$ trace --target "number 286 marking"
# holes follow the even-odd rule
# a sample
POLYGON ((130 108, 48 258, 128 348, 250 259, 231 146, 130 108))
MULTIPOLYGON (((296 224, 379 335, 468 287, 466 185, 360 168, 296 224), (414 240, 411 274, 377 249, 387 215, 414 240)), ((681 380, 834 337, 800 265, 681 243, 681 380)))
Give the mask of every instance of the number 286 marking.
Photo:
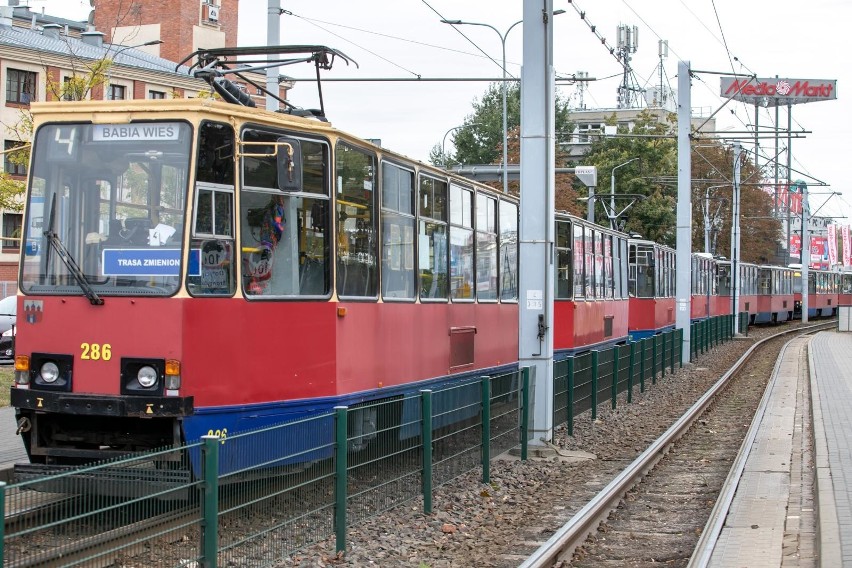
POLYGON ((83 343, 81 345, 81 360, 96 360, 109 361, 111 358, 111 344, 83 343))

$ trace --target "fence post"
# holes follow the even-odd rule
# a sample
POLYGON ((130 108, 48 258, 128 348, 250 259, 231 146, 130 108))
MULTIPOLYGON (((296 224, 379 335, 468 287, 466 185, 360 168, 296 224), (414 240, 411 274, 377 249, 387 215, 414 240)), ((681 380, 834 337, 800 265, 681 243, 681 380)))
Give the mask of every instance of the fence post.
POLYGON ((677 330, 678 342, 678 350, 677 350, 679 366, 681 369, 683 366, 683 355, 682 351, 683 339, 683 328, 677 330))
POLYGON ((646 363, 646 345, 647 339, 642 339, 640 342, 640 392, 644 393, 645 389, 646 363))
POLYGON ((676 340, 678 333, 677 329, 673 329, 670 333, 670 343, 671 347, 670 356, 670 371, 673 375, 675 372, 675 355, 677 342, 676 340))
POLYGON ((220 441, 218 436, 208 435, 202 437, 203 443, 202 451, 203 455, 203 466, 202 473, 204 481, 203 488, 203 504, 202 547, 203 565, 207 568, 216 568, 218 563, 218 457, 220 441))
POLYGON ((489 375, 480 377, 481 385, 481 393, 482 401, 481 412, 482 432, 481 448, 482 470, 483 470, 482 483, 490 483, 490 408, 491 388, 489 375))
POLYGON ((574 402, 574 367, 575 359, 572 355, 568 360, 567 403, 567 433, 569 436, 573 436, 573 422, 574 414, 573 410, 574 402))
MULTIPOLYGON (((0 527, 0 567, 4 566, 3 565, 3 561, 5 552, 4 550, 5 530, 5 522, 0 527)), ((4 518, 5 516, 5 510, 6 482, 0 482, 0 510, 4 511, 4 518)))
POLYGON ((631 341, 629 345, 629 363, 628 367, 627 388, 627 400, 628 404, 632 402, 632 396, 633 380, 635 369, 635 348, 636 342, 631 341))
POLYGON ((665 374, 665 368, 666 350, 667 342, 666 340, 667 332, 661 333, 661 344, 662 342, 661 351, 661 355, 660 360, 661 364, 660 366, 661 374, 662 378, 665 374))
POLYGON ((592 353, 592 369, 591 378, 592 382, 591 403, 591 419, 595 421, 597 412, 597 402, 598 388, 597 384, 598 374, 598 360, 599 356, 598 351, 594 350, 592 353))
POLYGON ((616 401, 617 395, 618 373, 620 346, 616 345, 613 349, 612 379, 611 392, 611 408, 615 411, 618 402, 616 401))
POLYGON ((658 343, 658 336, 654 335, 652 338, 652 358, 651 373, 652 385, 656 384, 657 363, 658 343))
POLYGON ((421 414, 422 430, 421 435, 423 451, 422 452, 422 489, 424 508, 424 513, 432 513, 432 507, 432 416, 432 390, 426 389, 420 391, 421 395, 421 414))
POLYGON ((522 401, 521 424, 521 460, 526 461, 528 457, 528 432, 529 410, 529 367, 525 367, 521 370, 522 376, 522 401))
POLYGON ((335 436, 335 507, 334 520, 337 552, 345 551, 346 547, 347 491, 347 472, 348 466, 347 462, 348 438, 348 408, 344 406, 335 406, 336 419, 335 436))

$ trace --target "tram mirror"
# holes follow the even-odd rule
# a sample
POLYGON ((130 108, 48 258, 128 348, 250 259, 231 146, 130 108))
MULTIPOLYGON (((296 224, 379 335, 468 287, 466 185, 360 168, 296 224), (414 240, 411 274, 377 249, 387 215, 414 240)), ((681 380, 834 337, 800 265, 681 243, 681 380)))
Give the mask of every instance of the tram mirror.
POLYGON ((278 188, 283 191, 295 192, 302 191, 302 155, 300 141, 296 139, 286 137, 282 137, 277 140, 279 144, 277 155, 278 183, 278 188))

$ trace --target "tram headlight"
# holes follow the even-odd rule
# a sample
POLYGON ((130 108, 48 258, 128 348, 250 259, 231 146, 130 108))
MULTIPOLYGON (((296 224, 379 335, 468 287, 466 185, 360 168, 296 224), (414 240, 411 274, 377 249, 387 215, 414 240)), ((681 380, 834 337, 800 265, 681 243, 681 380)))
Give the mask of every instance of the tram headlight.
POLYGON ((59 369, 57 365, 52 361, 48 361, 43 363, 39 371, 40 376, 42 380, 46 383, 51 384, 55 383, 59 376, 59 369))
POLYGON ((157 370, 150 366, 146 365, 139 368, 137 375, 137 379, 140 385, 145 388, 150 388, 157 384, 158 377, 157 370))

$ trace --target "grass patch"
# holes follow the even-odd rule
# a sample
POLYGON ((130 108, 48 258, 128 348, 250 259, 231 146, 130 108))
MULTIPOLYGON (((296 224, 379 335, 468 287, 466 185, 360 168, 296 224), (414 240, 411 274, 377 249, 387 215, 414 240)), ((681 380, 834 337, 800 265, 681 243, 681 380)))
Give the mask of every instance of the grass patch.
POLYGON ((4 407, 10 405, 10 389, 13 383, 14 377, 14 366, 12 365, 0 367, 0 406, 4 407))

